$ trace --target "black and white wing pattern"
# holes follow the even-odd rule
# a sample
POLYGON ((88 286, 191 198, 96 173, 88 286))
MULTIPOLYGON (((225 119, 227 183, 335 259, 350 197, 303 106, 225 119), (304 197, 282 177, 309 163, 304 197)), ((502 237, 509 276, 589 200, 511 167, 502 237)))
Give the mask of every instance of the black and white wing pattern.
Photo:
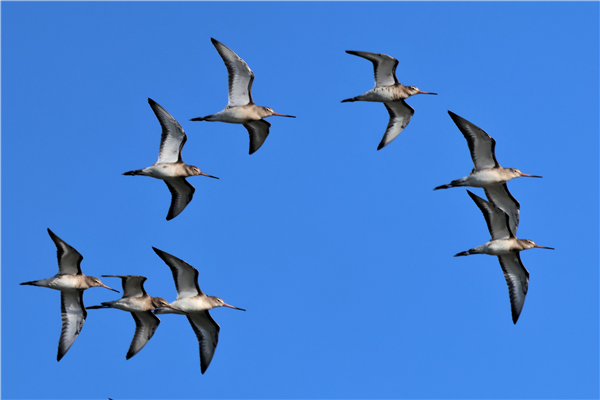
POLYGON ((184 298, 191 297, 203 294, 198 285, 198 271, 193 267, 184 261, 168 253, 153 247, 153 249, 160 258, 168 265, 172 272, 178 294, 176 301, 184 298))
POLYGON ((507 183, 495 184, 484 187, 484 191, 489 201, 499 208, 509 216, 509 226, 512 233, 516 238, 517 234, 517 231, 519 223, 520 203, 512 196, 507 187, 507 183))
POLYGON ((158 159, 157 163, 173 163, 182 161, 181 154, 182 149, 187 139, 187 137, 181 125, 161 106, 150 98, 147 100, 159 121, 162 129, 160 146, 158 159))
POLYGON ((80 267, 81 262, 83 258, 80 253, 57 236, 48 228, 47 230, 50 236, 57 248, 57 255, 59 270, 59 274, 66 274, 73 275, 82 274, 80 267))
POLYGON ((252 154, 258 150, 263 144, 269 134, 271 124, 267 121, 263 119, 245 123, 244 126, 248 131, 250 138, 250 143, 249 154, 252 154))
POLYGON ((203 375, 210 364, 217 346, 218 342, 220 328, 207 311, 200 313, 192 313, 187 315, 189 321, 197 337, 199 344, 199 348, 201 368, 201 372, 203 375))
POLYGON ((77 291, 61 291, 61 313, 62 325, 58 348, 57 361, 60 361, 73 344, 81 330, 87 316, 87 312, 83 304, 83 290, 79 290, 77 291))
POLYGON ((136 329, 130 347, 125 359, 129 359, 136 355, 146 344, 151 339, 160 323, 160 319, 154 315, 150 310, 145 312, 132 312, 131 314, 136 324, 136 329))
POLYGON ((386 146, 397 137, 408 124, 414 113, 414 109, 403 100, 399 100, 401 101, 389 102, 384 103, 384 104, 390 115, 390 119, 384 135, 377 149, 379 150, 386 146))
POLYGON ((359 51, 346 51, 346 53, 364 58, 373 62, 375 81, 375 87, 391 86, 398 83, 395 72, 396 68, 398 64, 398 60, 390 56, 384 54, 359 51))
POLYGON ((143 287, 143 283, 148 279, 146 277, 137 275, 102 275, 102 277, 114 277, 121 278, 122 282, 123 294, 122 298, 129 297, 141 297, 147 295, 146 291, 143 287))
POLYGON ((195 192, 195 188, 184 178, 165 178, 164 180, 172 196, 171 203, 166 220, 171 220, 180 214, 187 206, 191 201, 195 192))
POLYGON ((477 171, 490 168, 496 168, 500 167, 495 156, 495 140, 483 130, 465 119, 449 111, 448 112, 450 116, 461 132, 467 141, 474 165, 474 171, 477 171))
POLYGON ((251 89, 254 78, 254 74, 249 67, 246 62, 242 59, 234 52, 226 46, 213 38, 210 39, 223 60, 228 72, 229 94, 229 100, 228 107, 243 106, 249 104, 254 104, 251 94, 251 89))
POLYGON ((493 204, 487 201, 467 190, 468 194, 472 198, 483 214, 487 224, 492 240, 506 239, 514 237, 509 227, 509 218, 506 213, 505 213, 493 204))
POLYGON ((508 286, 511 305, 512 317, 513 323, 516 324, 522 310, 528 289, 529 273, 523 265, 521 261, 519 252, 515 252, 510 254, 499 256, 498 257, 500 263, 508 286))

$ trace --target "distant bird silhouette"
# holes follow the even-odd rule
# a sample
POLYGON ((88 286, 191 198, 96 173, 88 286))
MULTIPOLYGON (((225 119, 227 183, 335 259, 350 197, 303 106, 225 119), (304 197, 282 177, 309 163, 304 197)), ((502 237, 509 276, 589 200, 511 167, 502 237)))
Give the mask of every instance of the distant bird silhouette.
POLYGON ((398 60, 390 56, 384 54, 359 51, 346 51, 346 53, 364 58, 372 62, 374 66, 375 83, 375 87, 364 94, 348 99, 342 100, 342 102, 369 101, 367 102, 382 102, 388 111, 390 118, 386 131, 377 149, 379 150, 386 146, 399 135, 408 124, 414 113, 414 109, 404 101, 408 97, 418 94, 426 94, 437 95, 437 93, 424 92, 413 86, 404 86, 398 81, 395 71, 398 64, 398 60))
POLYGON ((243 124, 250 136, 250 145, 249 154, 252 154, 260 148, 268 136, 270 127, 270 123, 262 118, 264 118, 275 115, 276 116, 295 118, 295 116, 281 114, 274 112, 271 108, 258 106, 253 102, 251 92, 254 74, 243 59, 227 47, 215 39, 211 38, 213 44, 222 58, 228 71, 229 89, 229 101, 227 106, 223 111, 203 117, 194 118, 190 121, 216 121, 239 124, 243 124))

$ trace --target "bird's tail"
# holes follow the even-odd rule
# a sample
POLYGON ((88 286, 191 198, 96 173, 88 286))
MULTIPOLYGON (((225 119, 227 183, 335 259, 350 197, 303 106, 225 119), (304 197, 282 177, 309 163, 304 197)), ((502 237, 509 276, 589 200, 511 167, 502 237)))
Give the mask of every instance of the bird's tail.
POLYGON ((129 171, 122 174, 124 175, 133 175, 131 176, 138 175, 142 175, 142 170, 140 169, 141 170, 137 170, 129 171))
POLYGON ((478 253, 475 249, 472 249, 458 253, 455 255, 453 256, 456 257, 463 256, 467 256, 473 254, 478 254, 478 253))
POLYGON ((459 179, 451 181, 449 184, 439 186, 434 188, 434 190, 442 189, 446 189, 454 187, 466 186, 464 184, 464 177, 463 179, 459 179))
POLYGON ((98 309, 109 308, 109 307, 104 305, 100 305, 98 306, 94 306, 86 307, 86 309, 98 309))
POLYGON ((452 184, 444 184, 446 185, 441 185, 434 188, 433 190, 446 189, 453 187, 452 184))

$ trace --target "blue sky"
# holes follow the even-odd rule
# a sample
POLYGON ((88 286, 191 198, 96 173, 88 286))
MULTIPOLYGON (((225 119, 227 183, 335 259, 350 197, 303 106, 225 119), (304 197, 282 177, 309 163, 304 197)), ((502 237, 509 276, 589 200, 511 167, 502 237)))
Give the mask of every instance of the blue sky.
MULTIPOLYGON (((2 370, 2 398, 590 398, 599 396, 598 161, 599 57, 598 2, 461 2, 245 3, 225 2, 2 2, 2 370), (153 246, 177 256, 199 269, 199 287, 248 312, 219 308, 210 313, 221 326, 220 343, 207 373, 201 376, 196 338, 185 317, 167 314, 149 344, 131 360, 124 359, 135 328, 130 314, 117 310, 90 310, 81 334, 61 362, 55 362, 60 326, 59 292, 17 284, 56 274, 56 250, 45 229, 49 228, 84 255, 82 270, 86 275, 135 274, 147 276, 146 291, 173 302, 177 293, 168 267, 152 252, 153 246), (490 238, 483 216, 462 187, 434 192, 433 188, 469 174, 472 167, 466 142, 447 114, 450 109, 494 136, 499 164, 545 178, 511 180, 508 188, 521 204, 520 236, 557 250, 529 250, 520 256, 530 273, 529 292, 518 324, 512 324, 507 287, 495 256, 452 257, 455 253, 483 244, 490 238), (192 177, 196 196, 179 217, 165 221, 171 197, 164 183, 151 178, 122 176, 123 172, 150 166, 156 159, 161 128, 146 101, 150 96, 179 120, 188 136, 182 159, 221 180, 192 177), (209 40, 214 36, 244 59, 256 75, 252 94, 255 102, 297 119, 271 117, 271 134, 259 152, 248 156, 248 135, 241 125, 188 120, 222 110, 227 102, 227 74, 223 62, 209 40), (345 49, 378 52, 399 58, 398 80, 439 96, 415 96, 406 101, 416 109, 412 121, 396 140, 381 151, 375 151, 389 119, 383 104, 339 102, 373 88, 372 63, 345 53, 345 49)), ((94 287, 83 294, 86 306, 120 298, 116 293, 94 287)), ((105 284, 120 289, 119 279, 103 278, 105 284)))

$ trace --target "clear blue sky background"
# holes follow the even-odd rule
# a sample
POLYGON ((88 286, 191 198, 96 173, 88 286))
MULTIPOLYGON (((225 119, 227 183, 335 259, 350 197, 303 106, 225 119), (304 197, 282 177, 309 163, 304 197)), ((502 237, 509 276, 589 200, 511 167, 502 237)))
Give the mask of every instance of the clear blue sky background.
MULTIPOLYGON (((599 70, 598 3, 358 2, 354 3, 114 2, 2 2, 2 398, 586 398, 599 396, 598 151, 599 70), (177 295, 169 269, 152 251, 151 245, 184 259, 200 271, 200 288, 248 312, 219 308, 210 313, 221 326, 220 343, 207 373, 201 376, 197 340, 185 317, 166 314, 152 341, 130 361, 124 359, 135 328, 130 314, 117 310, 91 310, 79 338, 60 363, 55 362, 60 328, 60 293, 48 289, 19 286, 20 282, 50 277, 57 272, 56 250, 46 231, 48 227, 83 254, 82 271, 88 275, 135 274, 147 276, 146 291, 173 301, 177 295), (507 287, 495 256, 452 257, 456 253, 484 243, 490 238, 482 215, 463 188, 433 192, 433 187, 467 175, 472 167, 466 142, 447 114, 448 109, 473 122, 497 139, 496 154, 501 165, 545 178, 509 181, 509 189, 521 203, 520 236, 557 250, 529 250, 521 258, 531 274, 528 297, 517 325, 512 324, 507 287), (221 180, 192 177, 197 194, 182 215, 167 223, 170 194, 163 182, 149 178, 121 176, 123 172, 148 166, 156 162, 161 128, 146 101, 150 97, 167 109, 189 134, 182 158, 221 180), (188 121, 223 109, 227 102, 227 74, 223 62, 209 40, 212 36, 239 54, 256 74, 253 95, 255 102, 298 119, 271 117, 271 134, 258 153, 248 156, 248 135, 241 125, 188 121), (383 104, 339 102, 373 88, 372 64, 344 50, 379 52, 399 58, 398 80, 440 95, 409 98, 416 115, 394 143, 376 152, 389 118, 383 104)), ((119 298, 118 294, 97 287, 84 292, 87 306, 119 298)), ((103 278, 104 283, 120 289, 119 279, 103 278)))

